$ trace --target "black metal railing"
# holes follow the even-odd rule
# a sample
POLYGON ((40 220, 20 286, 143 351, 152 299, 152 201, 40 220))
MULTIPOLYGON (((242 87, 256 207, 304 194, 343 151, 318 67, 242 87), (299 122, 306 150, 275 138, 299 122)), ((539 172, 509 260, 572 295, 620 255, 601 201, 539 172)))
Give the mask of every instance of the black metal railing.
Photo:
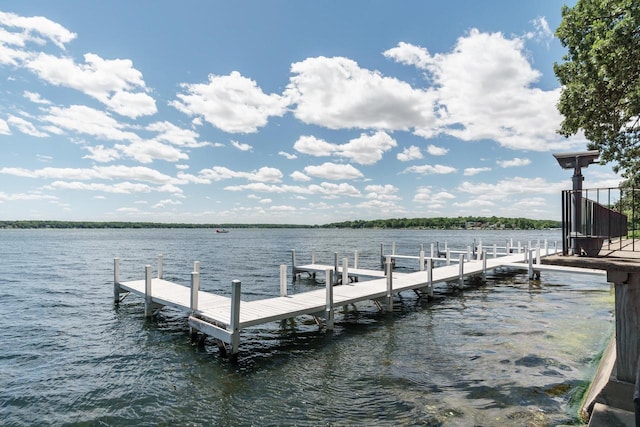
POLYGON ((592 255, 598 252, 601 248, 613 251, 640 251, 640 241, 636 242, 640 207, 640 189, 622 188, 595 188, 597 189, 568 190, 562 191, 562 218, 563 240, 563 254, 585 254, 592 255))

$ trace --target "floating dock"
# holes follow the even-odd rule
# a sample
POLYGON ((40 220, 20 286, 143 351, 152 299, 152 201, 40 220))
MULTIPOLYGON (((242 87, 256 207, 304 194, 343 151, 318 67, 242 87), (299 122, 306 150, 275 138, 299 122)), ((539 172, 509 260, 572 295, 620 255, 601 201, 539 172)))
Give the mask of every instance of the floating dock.
MULTIPOLYGON (((333 265, 317 264, 313 253, 311 264, 296 266, 295 261, 295 251, 292 251, 292 268, 293 278, 303 273, 315 276, 319 271, 325 274, 325 287, 314 290, 287 295, 287 265, 280 265, 280 296, 252 301, 241 301, 241 281, 232 280, 230 297, 200 291, 199 261, 194 263, 194 270, 191 274, 191 282, 188 286, 164 280, 162 269, 162 255, 158 260, 157 277, 152 277, 152 269, 150 265, 145 266, 145 279, 129 281, 120 281, 120 262, 118 258, 114 258, 114 300, 117 305, 122 299, 122 294, 134 294, 143 297, 145 302, 145 316, 150 317, 163 307, 170 307, 186 312, 192 334, 199 332, 218 340, 222 349, 234 356, 239 352, 240 330, 253 326, 304 315, 314 316, 320 325, 331 331, 334 326, 334 312, 338 308, 364 301, 373 301, 380 310, 393 311, 393 295, 406 291, 414 291, 420 295, 432 296, 434 285, 440 283, 450 283, 461 287, 468 276, 485 275, 488 271, 503 268, 528 270, 530 278, 551 267, 540 263, 541 257, 557 254, 558 248, 550 249, 545 242, 544 256, 539 245, 534 249, 519 246, 516 254, 507 249, 500 255, 494 246, 492 258, 478 246, 475 251, 458 251, 458 259, 452 260, 449 252, 445 257, 425 256, 423 249, 418 256, 402 255, 395 254, 395 244, 392 253, 384 255, 381 245, 381 257, 384 261, 384 270, 358 269, 357 252, 354 257, 353 268, 349 270, 347 258, 343 258, 340 266, 336 254, 333 265), (404 273, 393 270, 394 258, 414 259, 418 261, 417 271, 404 273), (444 265, 435 267, 436 262, 444 265)), ((599 269, 588 272, 599 274, 599 269)))

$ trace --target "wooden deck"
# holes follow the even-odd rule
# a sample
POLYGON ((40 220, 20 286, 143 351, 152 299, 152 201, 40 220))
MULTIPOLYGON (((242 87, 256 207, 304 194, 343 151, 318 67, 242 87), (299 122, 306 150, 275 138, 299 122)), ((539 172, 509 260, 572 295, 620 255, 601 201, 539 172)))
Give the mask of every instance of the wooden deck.
MULTIPOLYGON (((367 300, 374 301, 381 309, 392 310, 394 294, 410 290, 423 290, 432 295, 434 284, 454 282, 461 285, 467 277, 482 274, 497 268, 548 269, 547 265, 533 264, 533 256, 535 251, 531 251, 531 261, 526 261, 527 253, 522 253, 481 260, 464 261, 461 254, 458 263, 434 268, 432 259, 427 258, 426 269, 408 273, 391 272, 391 264, 387 263, 387 275, 383 270, 347 269, 346 274, 371 279, 334 286, 333 271, 334 267, 315 263, 297 267, 314 272, 324 272, 327 276, 325 287, 306 292, 251 301, 240 301, 240 281, 233 281, 231 297, 218 295, 199 290, 199 273, 195 270, 191 277, 191 284, 187 286, 163 280, 160 265, 158 269, 160 277, 152 279, 150 266, 146 267, 144 280, 120 281, 119 259, 114 259, 114 299, 119 302, 121 293, 132 293, 145 298, 145 316, 152 316, 155 310, 165 306, 180 310, 189 314, 189 324, 194 329, 230 345, 232 355, 238 352, 239 333, 244 328, 303 315, 311 315, 324 319, 324 325, 329 330, 333 329, 334 309, 367 300)), ((343 267, 338 267, 338 274, 345 274, 343 267)))

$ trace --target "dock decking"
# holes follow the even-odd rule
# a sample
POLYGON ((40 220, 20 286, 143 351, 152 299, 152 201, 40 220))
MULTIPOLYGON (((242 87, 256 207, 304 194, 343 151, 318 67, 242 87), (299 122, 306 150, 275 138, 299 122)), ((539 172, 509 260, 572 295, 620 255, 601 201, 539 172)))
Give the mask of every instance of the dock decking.
MULTIPOLYGON (((532 261, 537 250, 527 250, 523 253, 489 258, 485 255, 481 260, 466 260, 461 252, 457 263, 433 268, 433 258, 420 256, 421 263, 418 272, 400 273, 392 269, 392 255, 386 255, 385 270, 349 269, 345 260, 342 266, 332 266, 314 263, 292 268, 293 273, 304 271, 309 273, 324 272, 327 278, 325 287, 310 291, 286 295, 286 266, 281 266, 281 296, 251 301, 241 301, 241 281, 233 280, 231 297, 213 294, 199 290, 199 262, 195 263, 189 287, 162 279, 162 258, 160 257, 158 267, 158 277, 152 278, 151 266, 146 266, 144 280, 120 281, 120 266, 118 258, 114 259, 114 299, 117 304, 121 299, 121 293, 133 293, 145 299, 145 315, 151 317, 154 311, 166 306, 186 312, 192 332, 199 331, 229 345, 231 356, 238 352, 240 332, 244 328, 303 315, 313 315, 317 319, 324 318, 324 325, 328 331, 333 329, 334 313, 336 308, 371 299, 380 309, 393 310, 393 295, 407 290, 426 291, 428 295, 433 295, 433 286, 439 283, 454 282, 462 284, 466 277, 482 274, 497 268, 520 268, 529 270, 529 276, 533 277, 534 271, 549 267, 532 261), (338 286, 339 281, 333 272, 341 276, 342 284, 338 286), (367 277, 371 280, 358 281, 358 277, 367 277), (349 277, 355 277, 356 281, 343 280, 349 277)), ((547 250, 547 255, 556 253, 555 249, 551 251, 547 250)), ((539 247, 537 253, 539 263, 540 253, 539 247)))

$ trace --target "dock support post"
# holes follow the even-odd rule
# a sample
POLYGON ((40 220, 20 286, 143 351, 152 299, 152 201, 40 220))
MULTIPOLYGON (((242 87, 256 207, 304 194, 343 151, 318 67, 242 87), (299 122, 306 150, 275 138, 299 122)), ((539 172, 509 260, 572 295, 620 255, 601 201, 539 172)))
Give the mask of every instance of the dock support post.
POLYGON ((425 262, 425 254, 424 250, 422 250, 420 251, 419 260, 419 271, 424 271, 425 267, 424 260, 425 262))
POLYGON ((152 276, 151 265, 146 265, 145 268, 145 309, 144 307, 145 313, 145 317, 152 317, 153 312, 152 311, 152 276))
POLYGON ((358 250, 355 250, 354 255, 354 269, 357 269, 359 264, 358 250))
POLYGON ((541 264, 541 249, 540 244, 537 244, 536 249, 536 264, 541 264))
POLYGON ((295 250, 292 249, 291 251, 292 257, 292 281, 295 282, 297 276, 296 259, 295 250))
POLYGON ((194 261, 194 270, 192 271, 199 273, 200 273, 200 262, 198 261, 194 261))
POLYGON ((118 304, 120 301, 120 288, 119 284, 120 280, 119 275, 120 277, 120 269, 119 258, 117 257, 115 258, 114 259, 114 303, 118 304))
POLYGON ((387 257, 386 264, 387 287, 386 292, 386 311, 391 312, 393 311, 393 286, 392 281, 393 283, 392 264, 391 257, 387 257))
POLYGON ((235 357, 237 355, 239 346, 239 329, 240 307, 241 281, 237 280, 232 280, 232 298, 230 322, 231 338, 230 347, 231 345, 231 357, 235 357))
POLYGON ((433 258, 428 258, 427 261, 427 273, 428 291, 428 295, 429 297, 433 297, 433 258))
POLYGON ((532 249, 528 249, 528 251, 527 251, 529 255, 528 258, 528 275, 530 280, 532 280, 534 277, 533 264, 533 251, 532 249))
POLYGON ((158 279, 162 279, 163 277, 163 254, 159 254, 158 257, 157 275, 158 279))
POLYGON ((311 262, 312 264, 316 264, 316 249, 314 246, 312 249, 312 253, 311 262))
POLYGON ((467 261, 471 261, 472 259, 472 255, 471 246, 468 245, 467 248, 467 258, 466 256, 467 261))
POLYGON ((385 268, 384 261, 385 263, 384 254, 384 250, 383 246, 384 246, 381 242, 380 247, 380 262, 383 269, 385 268))
POLYGON ((326 327, 328 331, 334 331, 334 320, 333 297, 333 287, 331 284, 332 280, 328 279, 333 276, 333 272, 331 269, 327 269, 325 273, 327 278, 326 283, 326 300, 325 317, 326 327))
POLYGON ((464 254, 460 254, 459 257, 459 286, 462 287, 464 283, 464 254))
POLYGON ((345 285, 349 283, 348 268, 348 258, 346 257, 344 257, 342 261, 343 261, 342 272, 342 284, 345 285))
POLYGON ((285 264, 281 264, 283 265, 280 265, 280 296, 282 297, 286 297, 287 295, 287 267, 285 264))
POLYGON ((336 285, 337 285, 338 281, 338 270, 339 272, 338 253, 336 252, 334 252, 334 268, 335 274, 333 280, 333 284, 336 285))
POLYGON ((446 252, 446 265, 451 265, 451 256, 450 251, 447 247, 446 252))
POLYGON ((392 243, 392 255, 396 255, 396 243, 394 240, 392 243))
POLYGON ((479 260, 481 255, 483 252, 483 247, 482 240, 480 239, 478 244, 476 256, 476 259, 479 260))
POLYGON ((191 274, 191 295, 190 302, 191 314, 198 310, 198 301, 200 282, 199 272, 194 270, 191 274))
POLYGON ((486 281, 487 262, 487 254, 485 249, 482 254, 482 280, 485 281, 486 281))
POLYGON ((430 257, 433 258, 434 258, 434 245, 435 244, 431 243, 430 248, 430 257))

